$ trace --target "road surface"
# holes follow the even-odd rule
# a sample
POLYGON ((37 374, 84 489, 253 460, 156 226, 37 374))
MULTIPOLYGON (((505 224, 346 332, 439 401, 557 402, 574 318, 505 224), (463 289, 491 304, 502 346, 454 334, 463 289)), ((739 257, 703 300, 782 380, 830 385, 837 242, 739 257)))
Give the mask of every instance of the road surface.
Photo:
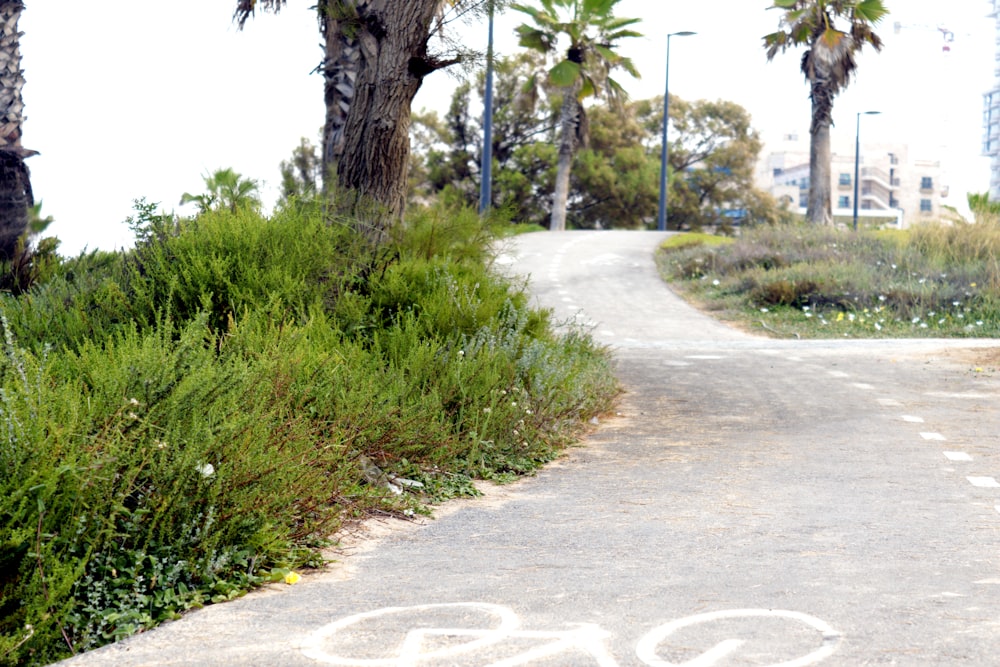
POLYGON ((992 665, 1000 662, 1000 383, 988 368, 976 373, 974 357, 993 341, 780 341, 749 336, 718 323, 686 306, 660 282, 651 258, 663 234, 647 232, 570 232, 528 235, 511 242, 498 261, 505 270, 530 274, 532 294, 563 322, 577 321, 614 349, 626 392, 617 417, 604 423, 587 440, 533 478, 445 508, 437 519, 421 525, 382 523, 327 572, 307 576, 296 586, 275 586, 224 605, 212 606, 123 643, 74 658, 67 665, 339 665, 400 667, 489 666, 838 665, 992 665))

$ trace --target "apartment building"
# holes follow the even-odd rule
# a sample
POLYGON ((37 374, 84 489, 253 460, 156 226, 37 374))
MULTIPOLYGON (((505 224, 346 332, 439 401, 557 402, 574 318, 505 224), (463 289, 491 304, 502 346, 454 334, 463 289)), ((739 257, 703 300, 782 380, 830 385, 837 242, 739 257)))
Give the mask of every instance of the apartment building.
MULTIPOLYGON (((941 212, 941 199, 949 193, 944 183, 940 160, 912 159, 906 144, 862 144, 859 159, 858 200, 859 218, 896 219, 897 226, 904 227, 924 219, 937 218, 941 212)), ((809 163, 808 138, 803 141, 796 135, 786 135, 761 160, 757 175, 758 185, 803 213, 807 206, 809 183, 809 163)), ((840 218, 853 216, 855 184, 854 180, 855 158, 852 145, 850 152, 838 150, 831 155, 831 186, 833 215, 840 218)))
POLYGON ((991 201, 1000 201, 1000 0, 990 0, 992 10, 989 16, 996 22, 997 50, 994 86, 991 91, 984 94, 984 105, 983 120, 984 126, 983 155, 991 157, 991 176, 989 193, 991 201))

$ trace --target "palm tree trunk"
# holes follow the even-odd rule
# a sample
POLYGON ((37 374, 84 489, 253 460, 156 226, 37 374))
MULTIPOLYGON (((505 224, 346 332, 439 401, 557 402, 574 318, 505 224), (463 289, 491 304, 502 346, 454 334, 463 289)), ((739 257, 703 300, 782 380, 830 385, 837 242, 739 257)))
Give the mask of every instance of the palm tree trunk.
POLYGON ((810 176, 807 215, 807 220, 811 223, 830 226, 833 222, 831 203, 831 160, 830 129, 832 122, 832 111, 834 94, 824 80, 813 81, 811 88, 812 110, 812 119, 810 131, 810 176))
POLYGON ((11 259, 16 251, 19 239, 28 226, 28 209, 34 204, 29 173, 24 160, 35 152, 23 149, 21 143, 22 128, 24 119, 22 93, 24 82, 19 45, 20 34, 17 25, 25 4, 20 0, 0 0, 0 258, 11 259))
POLYGON ((325 41, 326 56, 323 68, 327 114, 324 129, 323 164, 324 188, 328 196, 338 199, 337 205, 357 218, 364 234, 378 245, 386 239, 389 228, 402 217, 405 203, 409 156, 409 132, 412 101, 427 74, 453 63, 434 60, 427 51, 428 36, 443 0, 323 0, 318 4, 325 41))
POLYGON ((550 231, 565 231, 566 223, 571 167, 576 148, 579 113, 579 103, 576 97, 576 89, 565 90, 560 116, 560 141, 558 154, 555 184, 552 200, 551 218, 549 227, 550 231))

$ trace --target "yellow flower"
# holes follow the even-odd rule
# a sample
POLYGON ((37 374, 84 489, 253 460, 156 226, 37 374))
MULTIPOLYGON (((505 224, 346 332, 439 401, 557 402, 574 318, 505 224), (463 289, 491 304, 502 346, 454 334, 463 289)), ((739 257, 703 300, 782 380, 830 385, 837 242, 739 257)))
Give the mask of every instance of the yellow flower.
POLYGON ((844 317, 844 313, 843 312, 839 312, 837 317, 836 320, 838 322, 843 321, 844 317))
POLYGON ((973 288, 977 287, 977 283, 976 282, 972 282, 971 284, 970 282, 970 287, 974 287, 973 288))
POLYGON ((284 576, 284 580, 286 584, 291 585, 295 584, 301 579, 300 575, 295 572, 289 572, 284 576))

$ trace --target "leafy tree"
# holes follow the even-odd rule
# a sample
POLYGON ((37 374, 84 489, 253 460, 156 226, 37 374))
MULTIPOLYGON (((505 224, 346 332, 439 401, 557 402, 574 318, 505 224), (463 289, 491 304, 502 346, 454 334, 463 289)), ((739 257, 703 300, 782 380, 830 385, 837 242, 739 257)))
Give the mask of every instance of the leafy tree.
MULTIPOLYGON (((673 97, 671 112, 673 125, 672 166, 678 175, 669 193, 673 227, 693 228, 730 223, 724 211, 741 210, 744 222, 774 221, 778 215, 777 202, 755 188, 752 175, 761 144, 745 110, 731 102, 688 102, 673 97)), ((645 228, 654 224, 657 205, 663 98, 625 103, 615 108, 600 103, 589 108, 589 145, 577 151, 572 168, 567 215, 568 225, 577 228, 645 228)), ((517 223, 546 223, 558 157, 554 139, 558 130, 559 94, 552 86, 526 86, 538 63, 526 54, 497 61, 495 93, 498 101, 493 140, 494 172, 493 207, 506 209, 517 223)), ((414 116, 414 198, 422 202, 446 190, 474 206, 478 197, 481 120, 465 110, 479 106, 473 96, 483 94, 481 80, 478 89, 470 84, 456 88, 448 114, 442 119, 431 112, 414 116)))
POLYGON ((807 214, 808 221, 819 224, 832 224, 830 130, 834 97, 848 85, 857 67, 855 56, 867 44, 880 52, 883 42, 873 29, 889 12, 881 0, 775 0, 772 7, 783 11, 778 31, 764 36, 768 60, 772 60, 776 54, 793 47, 806 46, 801 62, 801 70, 810 86, 812 105, 810 160, 810 181, 807 214))
POLYGON ((622 39, 641 35, 627 28, 641 20, 616 18, 612 12, 620 0, 539 0, 542 9, 515 3, 513 8, 528 15, 534 25, 523 24, 517 28, 521 45, 546 55, 558 54, 556 63, 548 72, 549 82, 561 89, 562 103, 559 118, 559 147, 550 230, 565 230, 570 171, 578 146, 587 142, 587 119, 582 100, 591 96, 601 96, 613 104, 622 103, 626 97, 623 89, 609 74, 620 68, 635 77, 639 75, 631 60, 616 52, 615 48, 622 39), (558 50, 561 36, 569 40, 564 52, 558 50))
POLYGON ((19 46, 20 33, 17 24, 25 6, 23 0, 0 0, 0 259, 11 259, 17 254, 19 241, 27 229, 29 220, 29 208, 34 205, 30 176, 25 159, 38 153, 22 147, 21 140, 24 121, 22 91, 25 81, 21 65, 21 58, 19 46))
POLYGON ((227 209, 234 213, 240 210, 256 210, 260 208, 259 189, 257 182, 251 179, 244 179, 242 175, 229 168, 217 170, 211 174, 203 177, 206 188, 206 193, 195 195, 184 193, 181 198, 180 204, 194 203, 198 206, 200 214, 212 210, 227 209))
MULTIPOLYGON (((385 242, 389 225, 403 214, 407 183, 411 103, 426 76, 438 70, 473 57, 454 43, 445 43, 446 53, 435 53, 430 47, 431 37, 440 36, 449 19, 443 12, 458 14, 483 13, 502 0, 319 0, 315 4, 325 55, 318 69, 323 75, 326 110, 321 159, 325 195, 338 198, 339 204, 361 218, 360 223, 373 243, 385 242), (376 202, 376 211, 370 212, 370 202, 376 202)), ((286 0, 236 0, 235 19, 241 29, 257 8, 276 12, 286 5, 286 0)))
POLYGON ((315 145, 306 138, 302 137, 299 145, 294 149, 290 160, 281 162, 280 168, 282 187, 282 193, 279 203, 286 204, 293 200, 310 200, 319 194, 319 190, 322 174, 321 162, 315 145))

